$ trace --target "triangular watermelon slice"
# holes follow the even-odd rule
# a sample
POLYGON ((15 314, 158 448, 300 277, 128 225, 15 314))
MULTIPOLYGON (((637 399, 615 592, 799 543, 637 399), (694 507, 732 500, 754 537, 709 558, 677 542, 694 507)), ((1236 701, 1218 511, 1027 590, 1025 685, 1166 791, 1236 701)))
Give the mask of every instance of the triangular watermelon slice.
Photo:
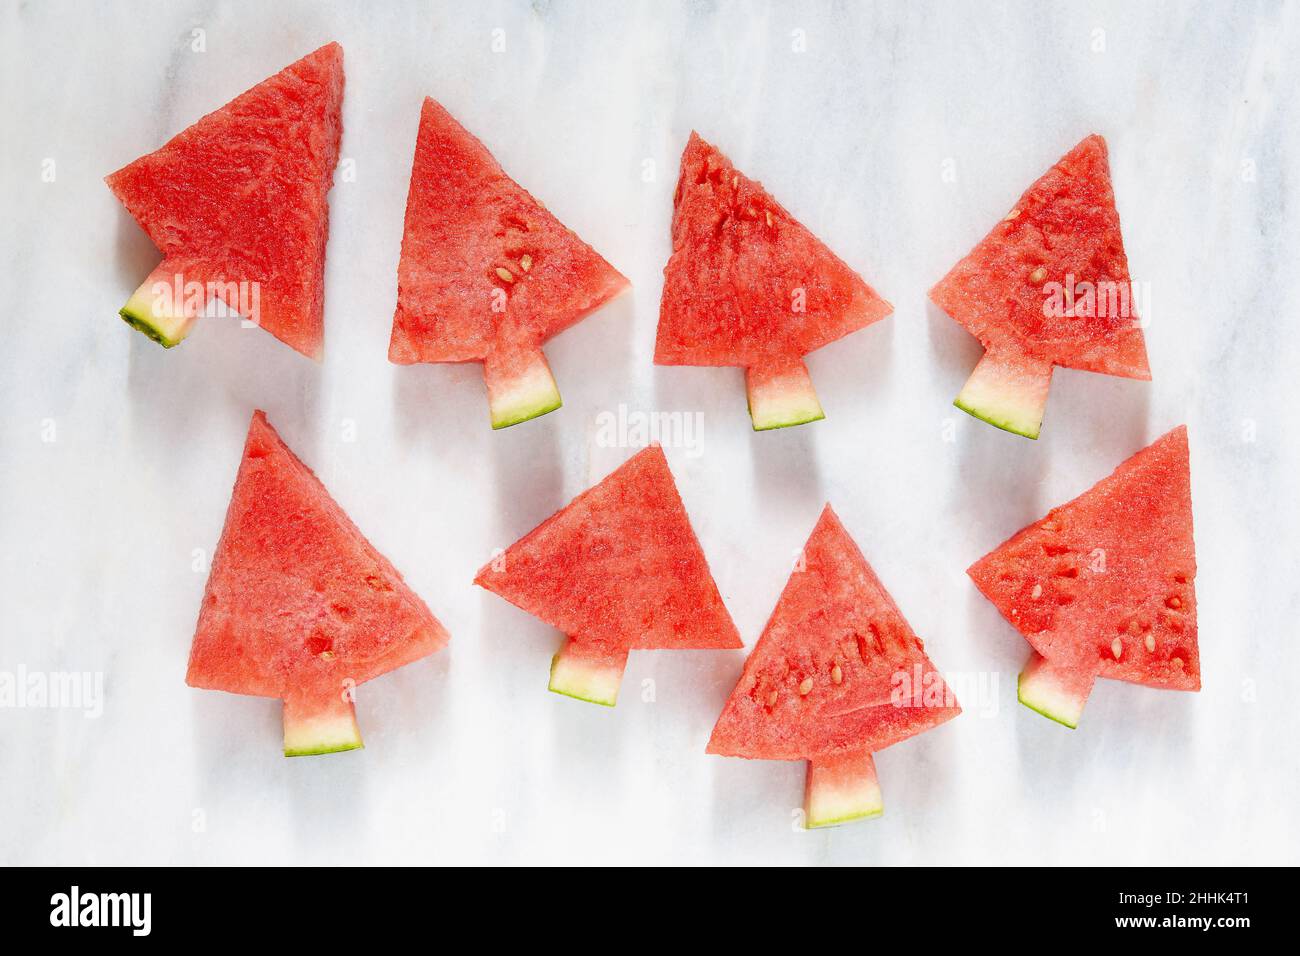
POLYGON ((341 46, 332 42, 289 66, 189 127, 160 148, 105 178, 109 186, 162 252, 165 258, 120 311, 125 321, 165 347, 173 347, 188 335, 196 318, 217 300, 303 354, 319 361, 323 348, 323 282, 328 223, 327 197, 339 152, 344 78, 341 46))
POLYGON ((389 350, 390 362, 399 363, 483 362, 493 429, 509 426, 560 408, 561 398, 540 346, 629 287, 628 280, 504 172, 485 146, 430 97, 422 107, 407 205, 398 276, 398 297, 389 350))
POLYGON ((811 828, 879 815, 884 810, 871 754, 957 716, 961 708, 917 637, 830 506, 826 506, 713 731, 707 753, 756 759, 808 760, 804 821, 811 828))
POLYGON ((681 500, 661 447, 653 444, 535 528, 476 574, 475 582, 564 632, 569 640, 552 661, 550 691, 613 707, 630 649, 721 649, 742 647, 737 630, 724 605, 681 500))
POLYGON ((446 631, 388 561, 364 537, 312 473, 283 442, 260 410, 253 416, 224 527, 212 565, 192 647, 187 678, 191 686, 284 700, 284 751, 287 756, 342 751, 363 746, 354 716, 353 689, 359 684, 439 650, 449 640, 446 631))
POLYGON ((930 292, 931 299, 978 338, 986 352, 955 402, 957 407, 1000 428, 1034 439, 1039 434, 1054 365, 1143 380, 1151 377, 1111 183, 1105 139, 1093 134, 1079 143, 1023 194, 1009 213, 930 292))
POLYGON ((1019 700, 1027 706, 1071 728, 1075 727, 1097 676, 1168 689, 1200 690, 1200 676, 1194 579, 1196 572, 1186 426, 1179 426, 1124 462, 1109 476, 1072 501, 1053 510, 974 564, 967 572, 987 598, 1026 637, 1035 652, 1019 680, 1019 700))
POLYGON ((887 316, 893 308, 756 182, 739 172, 723 154, 692 131, 682 158, 672 223, 672 254, 666 266, 654 361, 661 365, 733 366, 745 367, 749 409, 755 431, 819 421, 824 415, 802 356, 887 316))

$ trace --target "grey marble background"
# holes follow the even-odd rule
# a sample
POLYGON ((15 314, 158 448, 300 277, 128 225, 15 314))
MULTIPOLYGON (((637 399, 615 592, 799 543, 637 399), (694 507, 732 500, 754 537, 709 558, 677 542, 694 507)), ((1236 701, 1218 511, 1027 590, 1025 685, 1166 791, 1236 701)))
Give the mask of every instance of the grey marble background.
POLYGON ((462 862, 1087 863, 1297 863, 1297 640, 1300 447, 1288 396, 1299 379, 1300 3, 243 3, 5 3, 0 8, 0 296, 6 303, 0 359, 0 671, 102 673, 102 716, 70 709, 0 708, 0 863, 462 862), (813 834, 791 827, 802 798, 803 765, 709 758, 703 745, 744 658, 741 652, 633 653, 619 706, 611 712, 545 692, 556 632, 469 584, 477 566, 631 453, 600 440, 599 417, 620 408, 702 415, 699 442, 667 453, 728 606, 751 647, 823 502, 831 500, 940 666, 968 680, 964 717, 877 756, 887 809, 883 819, 813 834), (101 178, 304 53, 334 38, 346 48, 343 157, 354 174, 332 190, 324 366, 315 366, 259 331, 211 320, 170 353, 126 329, 115 312, 159 258, 101 178), (453 632, 450 650, 363 686, 357 709, 367 750, 323 758, 283 759, 277 702, 192 690, 182 680, 205 574, 200 557, 217 543, 250 412, 258 406, 453 632), (963 576, 966 565, 1053 504, 1076 495, 1149 440, 1182 421, 1191 427, 1204 692, 1192 696, 1101 681, 1073 734, 1016 705, 1014 681, 1028 648, 963 576), (555 340, 547 350, 566 402, 562 411, 494 435, 476 366, 396 368, 386 361, 403 211, 420 99, 433 94, 490 146, 507 169, 634 281, 634 293, 555 340), (1057 371, 1041 440, 1032 443, 967 418, 949 404, 980 354, 977 343, 926 301, 925 292, 1060 154, 1093 130, 1106 135, 1133 276, 1149 286, 1152 384, 1057 371), (781 433, 750 431, 739 370, 655 369, 651 359, 677 159, 692 127, 730 154, 896 305, 892 318, 816 353, 808 361, 828 419, 781 433))

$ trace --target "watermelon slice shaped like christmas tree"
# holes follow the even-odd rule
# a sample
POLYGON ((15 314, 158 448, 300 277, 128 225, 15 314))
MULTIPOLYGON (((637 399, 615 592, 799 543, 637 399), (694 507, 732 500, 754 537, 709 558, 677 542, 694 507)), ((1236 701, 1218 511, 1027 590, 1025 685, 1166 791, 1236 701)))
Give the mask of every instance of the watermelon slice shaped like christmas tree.
POLYGON ((431 98, 426 98, 421 111, 398 272, 398 298, 389 347, 389 360, 398 364, 458 362, 482 362, 493 429, 510 426, 560 408, 562 399, 540 346, 630 287, 624 277, 503 171, 486 147, 431 98))
POLYGON ((738 171, 724 155, 692 131, 682 158, 672 221, 672 254, 666 266, 654 361, 661 365, 734 366, 745 368, 749 410, 755 431, 819 421, 824 415, 802 356, 887 316, 893 308, 758 184, 738 171))
POLYGON ((1142 380, 1151 378, 1111 182, 1106 142, 1094 134, 1079 143, 1022 195, 1013 208, 930 292, 932 300, 979 339, 986 352, 954 403, 957 407, 1002 429, 1034 439, 1039 435, 1053 368, 1059 366, 1142 380))
POLYGON ((312 473, 284 443, 260 410, 252 419, 225 524, 212 565, 193 643, 186 680, 190 686, 283 699, 284 753, 289 756, 350 750, 363 746, 354 713, 355 686, 441 649, 449 638, 444 629, 390 563, 364 537, 312 473))
POLYGON ((956 717, 961 711, 954 695, 926 654, 923 646, 832 509, 827 504, 771 616, 715 726, 707 749, 710 754, 758 759, 808 761, 805 792, 805 824, 820 827, 878 815, 884 810, 872 754, 956 717))
POLYGON ((478 572, 474 582, 566 633, 568 641, 552 661, 550 691, 609 706, 615 705, 629 651, 648 649, 722 649, 742 647, 737 630, 724 605, 680 497, 662 449, 655 444, 642 451, 511 546, 478 572))
POLYGON ((327 198, 339 152, 344 78, 341 47, 334 42, 297 61, 178 134, 164 146, 106 177, 110 188, 165 256, 120 312, 126 322, 166 348, 176 345, 188 335, 198 317, 221 304, 305 355, 319 361, 323 348, 324 265, 328 226, 327 198))
POLYGON ((1103 677, 1161 688, 1196 691, 1200 688, 1195 589, 1196 562, 1193 535, 1187 429, 1176 428, 1120 465, 1113 473, 1074 500, 1055 509, 976 562, 967 572, 983 593, 1029 642, 1035 652, 1019 679, 1019 699, 1025 705, 1067 726, 1076 727, 1096 678, 1103 677))

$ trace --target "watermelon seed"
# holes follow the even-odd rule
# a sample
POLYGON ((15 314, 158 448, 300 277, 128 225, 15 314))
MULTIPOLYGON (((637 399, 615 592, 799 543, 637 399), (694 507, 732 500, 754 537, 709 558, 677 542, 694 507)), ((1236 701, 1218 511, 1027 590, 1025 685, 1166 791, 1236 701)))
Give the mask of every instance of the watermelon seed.
POLYGON ((734 175, 732 181, 732 189, 738 188, 739 175, 734 175))
POLYGON ((520 266, 523 272, 528 272, 531 268, 532 260, 530 255, 524 254, 520 261, 520 266))
POLYGON ((326 661, 330 661, 334 659, 335 655, 332 650, 327 650, 320 654, 321 658, 326 661))
POLYGON ((831 670, 831 679, 834 684, 839 685, 842 681, 842 672, 841 667, 836 663, 831 670))
POLYGON ((1021 210, 1017 208, 1010 211, 1004 218, 1003 222, 1008 222, 1013 220, 1019 217, 1021 210))
POLYGON ((806 696, 811 691, 813 684, 813 680, 811 676, 804 678, 798 688, 801 695, 806 696))
POLYGON ((1147 632, 1144 642, 1146 649, 1150 652, 1154 652, 1155 648, 1155 641, 1153 633, 1147 632))
POLYGON ((1029 281, 1034 284, 1041 283, 1045 278, 1047 274, 1046 269, 1042 267, 1039 267, 1032 272, 1029 277, 1029 281))
POLYGON ((1116 660, 1120 659, 1122 654, 1123 646, 1119 638, 1115 638, 1111 645, 1111 650, 1113 655, 1116 660))
POLYGON ((769 228, 773 225, 773 218, 770 210, 765 210, 766 222, 769 228))
POLYGON ((496 267, 495 272, 499 278, 508 283, 513 283, 514 279, 514 275, 507 269, 503 267, 496 267))
POLYGON ((1169 598, 1165 604, 1172 609, 1179 609, 1181 606, 1181 599, 1175 595, 1169 598))
POLYGON ((1030 596, 1034 599, 1037 599, 1041 597, 1043 589, 1041 584, 1035 584, 1030 596))
POLYGON ((777 691, 773 690, 769 695, 767 699, 767 706, 770 708, 774 707, 776 704, 778 696, 777 691))

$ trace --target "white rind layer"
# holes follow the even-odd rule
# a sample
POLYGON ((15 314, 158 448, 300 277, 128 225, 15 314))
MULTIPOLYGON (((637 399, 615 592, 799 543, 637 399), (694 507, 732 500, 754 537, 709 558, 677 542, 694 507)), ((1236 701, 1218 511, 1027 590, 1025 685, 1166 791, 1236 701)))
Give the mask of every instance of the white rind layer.
POLYGON ((553 656, 549 687, 550 691, 578 699, 611 707, 615 706, 625 667, 625 661, 600 661, 567 653, 567 648, 553 656))
POLYGON ((556 383, 545 359, 538 353, 538 361, 530 365, 526 372, 506 385, 499 385, 489 390, 489 400, 492 428, 499 429, 526 421, 559 408, 563 403, 556 383))
POLYGON ((1052 365, 1020 362, 1005 362, 987 351, 953 404, 975 417, 1004 430, 1033 439, 1039 435, 1050 385, 1052 365))
POLYGON ((286 712, 284 732, 284 756, 313 755, 345 751, 362 748, 363 744, 354 713, 350 707, 346 713, 334 712, 317 717, 302 719, 290 719, 286 712))
POLYGON ((801 363, 776 375, 759 373, 751 369, 746 369, 746 385, 749 409, 754 430, 759 431, 793 426, 823 419, 825 415, 816 394, 806 367, 801 363))
POLYGON ((1053 671, 1051 664, 1042 656, 1036 654, 1020 674, 1018 682, 1018 698, 1021 703, 1033 710, 1071 729, 1076 729, 1083 712, 1091 686, 1091 682, 1081 688, 1078 680, 1066 680, 1060 672, 1053 671))
POLYGON ((158 281, 152 275, 135 291, 119 313, 128 324, 165 348, 174 347, 187 337, 197 319, 197 315, 184 315, 184 302, 178 312, 175 308, 164 309, 160 307, 165 300, 170 302, 170 297, 161 297, 155 294, 154 288, 158 281))
POLYGON ((810 829, 835 825, 880 816, 883 812, 883 798, 875 772, 873 759, 869 753, 857 758, 851 758, 850 763, 827 767, 810 761, 807 772, 805 798, 805 826, 810 829))

